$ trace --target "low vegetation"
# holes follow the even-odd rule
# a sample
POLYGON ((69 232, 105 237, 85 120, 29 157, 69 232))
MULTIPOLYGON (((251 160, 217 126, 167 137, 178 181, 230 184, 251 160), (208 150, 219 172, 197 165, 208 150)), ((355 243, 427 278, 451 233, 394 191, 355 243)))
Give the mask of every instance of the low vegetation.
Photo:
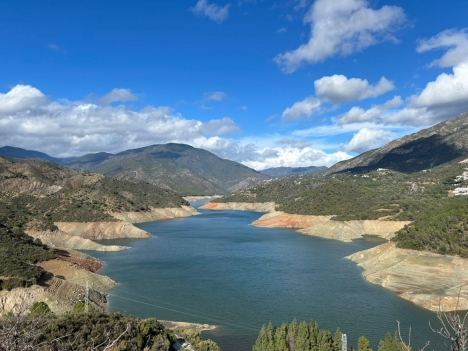
POLYGON ((57 257, 54 252, 39 241, 34 239, 27 235, 19 227, 10 228, 3 224, 4 222, 0 217, 0 290, 4 289, 9 290, 16 287, 27 287, 37 283, 45 272, 42 268, 35 265, 35 263, 52 259, 57 257))
POLYGON ((429 251, 441 254, 458 255, 464 258, 468 258, 468 199, 465 197, 457 197, 439 203, 436 208, 432 208, 419 217, 419 219, 400 230, 392 240, 396 242, 398 247, 409 249, 429 251))
POLYGON ((69 350, 105 350, 131 350, 168 351, 175 340, 175 336, 173 332, 167 329, 155 319, 149 319, 143 320, 129 316, 124 316, 119 313, 106 314, 102 313, 90 313, 57 315, 49 314, 35 313, 24 316, 15 316, 11 315, 0 319, 0 350, 11 351, 33 349, 38 351, 69 350))

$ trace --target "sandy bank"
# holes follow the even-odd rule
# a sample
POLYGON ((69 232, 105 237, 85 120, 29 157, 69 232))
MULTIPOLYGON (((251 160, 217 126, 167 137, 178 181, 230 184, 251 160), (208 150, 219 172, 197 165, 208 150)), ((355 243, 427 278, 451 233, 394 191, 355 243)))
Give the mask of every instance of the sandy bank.
POLYGON ((402 228, 410 222, 396 221, 364 220, 362 221, 331 221, 332 216, 321 216, 305 215, 289 214, 282 212, 272 212, 264 215, 251 224, 255 226, 270 228, 287 228, 300 229, 299 233, 348 242, 366 235, 376 235, 386 239, 391 238, 395 232, 402 228))
POLYGON ((89 239, 74 235, 71 235, 60 230, 56 231, 43 231, 27 230, 26 233, 34 238, 39 239, 45 244, 51 247, 59 247, 71 249, 82 250, 110 251, 120 251, 125 250, 130 248, 125 246, 107 245, 103 245, 95 242, 89 239))
POLYGON ((234 202, 222 203, 210 202, 200 207, 200 209, 213 210, 237 210, 244 211, 265 212, 269 212, 274 211, 276 206, 274 202, 256 203, 250 203, 234 202))
POLYGON ((181 329, 199 331, 199 332, 213 330, 217 328, 218 327, 214 325, 183 322, 171 321, 161 320, 157 320, 160 322, 167 328, 172 329, 181 329))
POLYGON ((176 208, 153 208, 149 211, 131 212, 109 213, 114 217, 122 221, 130 223, 141 223, 162 220, 178 218, 186 217, 195 215, 200 214, 193 207, 189 206, 184 206, 176 208))
POLYGON ((221 195, 214 195, 210 196, 187 196, 183 197, 186 201, 191 202, 195 201, 210 200, 220 198, 223 196, 221 195))
POLYGON ((147 238, 151 237, 151 234, 138 228, 137 228, 130 223, 123 221, 119 221, 115 222, 59 222, 53 223, 58 227, 60 231, 64 232, 70 235, 92 240, 106 240, 111 239, 134 238, 147 238))
POLYGON ((363 276, 368 281, 398 293, 400 297, 413 302, 423 308, 435 311, 439 310, 439 304, 442 311, 455 310, 460 286, 464 286, 461 292, 458 310, 468 310, 468 287, 463 285, 468 285, 468 259, 463 259, 459 257, 440 255, 428 252, 400 249, 396 247, 395 243, 389 242, 367 250, 356 253, 346 257, 364 268, 363 276))

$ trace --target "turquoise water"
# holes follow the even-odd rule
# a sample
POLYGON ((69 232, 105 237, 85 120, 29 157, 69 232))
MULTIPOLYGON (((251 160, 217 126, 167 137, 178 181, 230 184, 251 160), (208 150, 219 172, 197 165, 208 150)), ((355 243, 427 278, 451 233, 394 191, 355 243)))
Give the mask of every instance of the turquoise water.
POLYGON ((428 321, 435 323, 435 314, 424 310, 388 291, 367 282, 362 277, 360 268, 344 257, 355 252, 375 246, 383 241, 372 237, 347 243, 298 234, 294 230, 258 228, 248 225, 262 215, 258 213, 233 211, 201 211, 202 215, 185 218, 137 225, 155 236, 142 240, 114 240, 111 244, 132 246, 130 250, 112 253, 92 252, 107 264, 99 271, 119 282, 119 286, 109 292, 110 309, 144 318, 149 317, 166 320, 175 320, 219 325, 217 330, 204 333, 204 337, 217 341, 224 351, 239 351, 250 350, 262 325, 271 320, 275 325, 296 318, 300 320, 316 320, 321 327, 334 331, 338 327, 348 335, 348 344, 356 346, 358 337, 363 334, 370 340, 374 349, 387 332, 395 332, 397 319, 401 321, 404 330, 412 326, 412 345, 422 347, 426 340, 431 340, 431 349, 441 349, 437 336, 430 331, 428 321))

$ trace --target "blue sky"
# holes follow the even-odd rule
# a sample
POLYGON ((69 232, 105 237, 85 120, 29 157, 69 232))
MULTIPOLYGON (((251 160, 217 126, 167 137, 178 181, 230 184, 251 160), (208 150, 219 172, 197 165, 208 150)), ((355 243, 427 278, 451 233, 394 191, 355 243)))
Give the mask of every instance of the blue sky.
POLYGON ((203 148, 256 169, 281 166, 327 166, 462 113, 468 111, 468 6, 467 0, 423 1, 382 0, 267 0, 89 1, 0 0, 0 144, 32 149, 63 157, 101 151, 114 152, 158 143, 179 142, 203 148))

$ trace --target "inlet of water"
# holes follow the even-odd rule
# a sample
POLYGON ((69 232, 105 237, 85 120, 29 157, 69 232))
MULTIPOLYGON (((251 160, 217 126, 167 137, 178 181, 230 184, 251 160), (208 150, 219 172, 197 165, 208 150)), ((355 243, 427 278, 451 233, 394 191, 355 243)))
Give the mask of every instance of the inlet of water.
POLYGON ((371 237, 346 243, 299 234, 292 230, 258 228, 248 224, 260 217, 260 213, 231 211, 202 211, 199 216, 141 224, 140 228, 153 234, 153 238, 142 240, 115 240, 111 244, 132 246, 130 250, 119 252, 95 252, 91 253, 107 263, 99 272, 119 282, 119 286, 109 292, 110 309, 143 318, 152 317, 160 319, 219 325, 219 329, 204 333, 204 337, 213 339, 226 351, 250 351, 262 324, 271 321, 278 326, 282 321, 314 319, 323 328, 333 331, 338 327, 348 335, 348 344, 356 346, 358 337, 364 334, 371 342, 371 347, 376 350, 378 342, 388 332, 394 333, 399 319, 405 332, 411 325, 413 350, 423 346, 427 340, 431 340, 430 350, 446 349, 440 339, 430 331, 428 322, 436 323, 434 313, 424 310, 388 291, 365 281, 361 275, 362 270, 344 256, 373 247, 383 241, 371 237))

